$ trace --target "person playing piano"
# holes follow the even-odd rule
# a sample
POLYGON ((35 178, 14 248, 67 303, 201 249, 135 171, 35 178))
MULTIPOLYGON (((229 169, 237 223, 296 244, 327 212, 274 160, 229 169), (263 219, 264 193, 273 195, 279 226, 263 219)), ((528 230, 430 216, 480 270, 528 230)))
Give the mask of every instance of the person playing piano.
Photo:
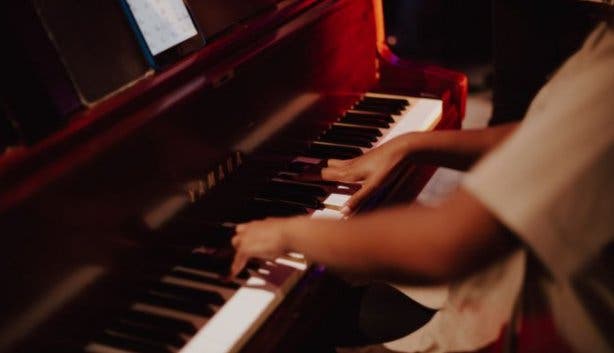
POLYGON ((322 172, 322 179, 361 182, 363 188, 351 198, 343 212, 350 213, 400 161, 406 158, 415 163, 428 163, 469 170, 459 189, 436 207, 427 207, 415 203, 358 215, 344 222, 310 219, 303 217, 264 220, 238 225, 232 243, 237 250, 231 272, 237 274, 250 258, 274 258, 291 251, 300 252, 313 261, 342 272, 360 274, 375 278, 413 283, 443 282, 462 278, 497 263, 503 257, 516 249, 526 249, 529 258, 525 282, 536 278, 536 291, 524 290, 525 302, 538 295, 544 295, 562 345, 578 352, 605 352, 614 350, 610 327, 614 314, 612 284, 614 225, 611 218, 614 213, 614 99, 614 25, 602 23, 592 32, 578 52, 569 58, 533 100, 524 121, 481 130, 411 133, 397 138, 371 152, 351 160, 330 160, 322 172))

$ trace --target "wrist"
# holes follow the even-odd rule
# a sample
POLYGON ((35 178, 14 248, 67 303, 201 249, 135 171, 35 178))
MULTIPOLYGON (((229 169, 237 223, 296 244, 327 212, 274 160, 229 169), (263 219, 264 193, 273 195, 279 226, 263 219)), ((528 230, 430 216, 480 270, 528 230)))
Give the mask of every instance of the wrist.
POLYGON ((280 244, 284 252, 288 252, 295 251, 294 246, 294 238, 299 230, 303 227, 309 226, 305 224, 306 217, 293 217, 291 218, 287 218, 284 224, 280 233, 280 244))
POLYGON ((393 149, 393 154, 395 158, 400 159, 410 157, 412 153, 416 152, 419 148, 419 144, 421 139, 421 133, 411 132, 398 137, 391 141, 392 143, 394 140, 393 149))

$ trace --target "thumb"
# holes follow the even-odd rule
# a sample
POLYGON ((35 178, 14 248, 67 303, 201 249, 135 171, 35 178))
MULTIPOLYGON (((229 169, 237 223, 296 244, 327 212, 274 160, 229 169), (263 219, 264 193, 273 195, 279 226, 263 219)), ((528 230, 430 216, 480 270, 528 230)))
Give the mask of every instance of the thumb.
POLYGON ((345 181, 346 178, 348 173, 346 168, 340 167, 326 167, 321 169, 321 177, 323 180, 336 181, 345 181))
POLYGON ((231 266, 230 273, 231 278, 233 278, 237 276, 243 269, 246 265, 248 260, 248 257, 238 252, 235 256, 233 262, 231 266))
POLYGON ((347 213, 355 209, 361 203, 366 199, 369 194, 371 194, 375 187, 375 183, 364 183, 358 191, 351 196, 348 200, 345 205, 348 209, 347 213))
POLYGON ((377 186, 381 184, 386 177, 387 173, 381 171, 376 174, 366 179, 362 186, 358 191, 354 193, 346 203, 346 205, 350 210, 354 209, 370 195, 375 190, 377 186))

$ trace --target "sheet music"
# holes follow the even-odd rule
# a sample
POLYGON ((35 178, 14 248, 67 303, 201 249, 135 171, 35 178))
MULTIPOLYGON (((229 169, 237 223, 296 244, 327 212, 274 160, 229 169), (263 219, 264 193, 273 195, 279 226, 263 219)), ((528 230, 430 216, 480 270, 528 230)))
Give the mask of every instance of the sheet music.
POLYGON ((126 0, 152 54, 156 55, 196 35, 197 31, 185 5, 182 0, 126 0))

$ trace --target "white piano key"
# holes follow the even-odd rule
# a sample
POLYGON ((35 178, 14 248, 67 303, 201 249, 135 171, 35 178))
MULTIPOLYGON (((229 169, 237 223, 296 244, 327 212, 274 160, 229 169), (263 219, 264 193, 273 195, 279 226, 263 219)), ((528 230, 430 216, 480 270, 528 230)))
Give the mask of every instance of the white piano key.
POLYGON ((270 271, 266 269, 260 268, 257 272, 263 275, 269 275, 270 273, 270 271))
POLYGON ((273 292, 262 289, 246 287, 242 287, 235 294, 208 323, 205 327, 198 332, 188 344, 179 353, 211 353, 232 352, 238 348, 240 344, 244 342, 264 319, 274 306, 282 298, 276 297, 273 292))
POLYGON ((413 98, 410 105, 391 127, 377 142, 375 146, 376 147, 404 133, 420 131, 427 131, 433 128, 440 121, 442 112, 442 104, 441 100, 426 98, 413 98))
POLYGON ((199 342, 192 344, 192 343, 196 337, 196 335, 183 349, 178 352, 183 353, 190 345, 190 352, 211 353, 227 353, 231 352, 232 347, 225 343, 221 343, 207 338, 206 337, 199 342))
POLYGON ((341 210, 348 200, 350 199, 351 195, 339 194, 333 193, 328 196, 323 202, 324 205, 328 208, 335 210, 341 210))
POLYGON ((288 253, 288 257, 289 256, 293 258, 300 259, 304 259, 304 255, 301 254, 296 252, 292 252, 288 253))
POLYGON ((321 210, 317 210, 312 214, 311 218, 318 219, 331 219, 340 220, 344 218, 345 214, 337 210, 335 210, 326 208, 321 210))
POLYGON ((283 258, 276 258, 275 263, 286 266, 292 267, 301 271, 302 271, 306 270, 307 266, 305 263, 302 263, 283 258))
MULTIPOLYGON (((247 285, 257 287, 262 287, 266 286, 267 283, 265 279, 258 277, 250 277, 246 282, 247 285)), ((268 272, 267 275, 270 275, 270 271, 264 271, 268 272)))

